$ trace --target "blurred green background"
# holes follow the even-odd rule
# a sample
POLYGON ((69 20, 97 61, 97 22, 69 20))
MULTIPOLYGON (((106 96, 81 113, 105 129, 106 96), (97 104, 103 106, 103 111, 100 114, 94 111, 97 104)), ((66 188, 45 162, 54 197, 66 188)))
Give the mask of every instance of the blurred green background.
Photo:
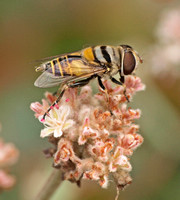
MULTIPOLYGON (((130 105, 134 108, 140 108, 142 111, 142 117, 138 122, 141 128, 140 131, 145 140, 143 144, 133 155, 131 161, 133 168, 132 172, 133 182, 126 190, 120 193, 120 200, 135 200, 139 199, 148 200, 152 199, 157 200, 180 199, 180 104, 179 79, 170 89, 168 86, 168 80, 160 81, 151 75, 150 53, 153 45, 157 42, 154 36, 154 31, 161 13, 165 10, 180 6, 179 1, 164 0, 131 0, 127 1, 119 0, 92 0, 88 1, 84 0, 22 0, 4 1, 0 0, 0 53, 0 121, 2 128, 0 135, 7 142, 13 142, 20 151, 20 158, 17 164, 13 167, 12 172, 17 178, 17 184, 12 190, 5 192, 0 195, 0 200, 12 199, 23 200, 32 200, 41 187, 43 183, 48 177, 51 172, 52 159, 45 159, 42 150, 50 146, 46 139, 42 139, 39 137, 42 126, 34 117, 34 113, 29 108, 31 102, 37 101, 41 101, 46 90, 33 87, 33 83, 39 74, 35 73, 34 68, 35 64, 30 62, 38 59, 63 53, 78 50, 88 46, 99 44, 108 44, 113 45, 124 44, 128 44, 134 47, 144 59, 144 63, 137 69, 137 75, 141 77, 146 86, 146 91, 137 94, 130 105)), ((52 200, 60 199, 71 200, 85 200, 114 199, 116 191, 112 182, 107 190, 102 189, 94 182, 89 182, 83 181, 82 187, 78 188, 75 184, 65 182, 53 197, 52 200)), ((56 91, 52 89, 50 91, 56 91)))

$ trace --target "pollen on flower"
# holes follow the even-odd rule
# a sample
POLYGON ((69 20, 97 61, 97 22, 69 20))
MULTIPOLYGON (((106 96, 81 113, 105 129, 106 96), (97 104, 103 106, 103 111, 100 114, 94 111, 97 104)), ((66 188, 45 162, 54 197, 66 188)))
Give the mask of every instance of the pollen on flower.
POLYGON ((71 100, 67 98, 65 101, 68 102, 71 100))
MULTIPOLYGON (((41 131, 41 137, 49 137, 55 146, 54 151, 46 152, 49 156, 53 154, 50 152, 55 152, 53 155, 53 166, 60 169, 63 174, 63 179, 79 184, 82 179, 97 181, 101 187, 106 188, 109 182, 109 178, 113 177, 118 188, 122 189, 133 181, 132 180, 129 174, 132 169, 130 162, 130 159, 135 149, 143 143, 143 138, 139 133, 139 126, 135 124, 134 120, 140 118, 141 112, 139 109, 133 109, 128 107, 127 101, 124 95, 124 86, 114 86, 108 81, 103 81, 108 92, 104 92, 100 88, 99 93, 93 95, 91 87, 87 85, 82 87, 79 94, 77 88, 67 90, 58 105, 59 109, 54 106, 43 123, 44 127, 41 131)), ((144 85, 139 77, 128 76, 125 81, 126 87, 126 95, 131 99, 136 92, 146 89, 144 85)), ((44 105, 39 104, 31 104, 31 109, 35 112, 37 117, 42 112, 44 105)), ((52 103, 48 100, 46 94, 46 98, 41 101, 47 103, 52 103)), ((52 95, 48 93, 50 99, 52 99, 52 95)))

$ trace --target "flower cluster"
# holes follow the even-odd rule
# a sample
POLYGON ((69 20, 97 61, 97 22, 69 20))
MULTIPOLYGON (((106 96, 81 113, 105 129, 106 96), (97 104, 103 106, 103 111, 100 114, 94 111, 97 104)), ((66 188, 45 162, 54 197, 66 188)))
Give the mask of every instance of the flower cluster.
POLYGON ((14 186, 15 182, 15 177, 11 175, 9 175, 8 170, 8 168, 16 162, 18 158, 19 154, 19 152, 12 143, 4 143, 2 139, 0 139, 0 192, 4 190, 10 189, 10 188, 14 186))
POLYGON ((180 49, 180 8, 178 9, 168 10, 166 12, 162 13, 158 24, 156 30, 156 34, 158 41, 155 46, 154 48, 151 48, 152 56, 152 71, 154 75, 161 79, 167 79, 168 77, 168 82, 172 82, 175 80, 180 78, 180 72, 179 68, 180 62, 180 53, 179 55, 180 49))
MULTIPOLYGON (((137 147, 143 143, 143 137, 138 133, 139 127, 134 121, 139 118, 141 113, 139 109, 135 110, 127 106, 127 100, 124 94, 124 86, 118 86, 112 87, 110 81, 103 81, 107 91, 101 91, 93 96, 91 87, 89 85, 82 87, 80 93, 78 93, 78 89, 68 89, 63 96, 59 104, 50 111, 48 116, 46 116, 45 121, 42 122, 42 116, 50 104, 54 101, 54 97, 49 93, 45 93, 46 99, 42 99, 42 104, 36 102, 31 104, 31 109, 35 111, 35 115, 45 127, 41 132, 41 137, 48 137, 49 141, 56 146, 45 151, 47 156, 53 156, 53 167, 60 169, 63 173, 63 179, 80 184, 81 179, 85 179, 98 181, 100 185, 105 189, 108 185, 109 174, 111 174, 115 181, 118 188, 122 188, 131 183, 132 179, 129 174, 132 169, 130 162, 130 158, 137 147)), ((132 76, 128 76, 125 81, 126 89, 126 94, 129 100, 131 100, 133 95, 138 91, 142 91, 145 87, 141 82, 140 78, 132 76)))

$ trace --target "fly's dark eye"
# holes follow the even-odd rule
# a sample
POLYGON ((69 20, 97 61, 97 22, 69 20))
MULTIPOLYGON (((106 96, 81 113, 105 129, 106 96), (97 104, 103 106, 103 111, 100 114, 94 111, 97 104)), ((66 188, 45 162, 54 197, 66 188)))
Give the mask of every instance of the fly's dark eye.
POLYGON ((134 55, 130 52, 125 52, 124 56, 123 65, 123 69, 124 75, 128 75, 132 73, 135 68, 136 64, 136 61, 134 55))

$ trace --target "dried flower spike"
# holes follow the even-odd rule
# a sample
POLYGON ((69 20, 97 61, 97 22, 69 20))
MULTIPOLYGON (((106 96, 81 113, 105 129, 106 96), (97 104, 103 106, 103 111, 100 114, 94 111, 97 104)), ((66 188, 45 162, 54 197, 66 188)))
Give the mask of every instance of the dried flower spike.
MULTIPOLYGON (((107 94, 100 89, 100 93, 93 95, 90 85, 82 87, 79 95, 77 89, 68 89, 58 105, 60 109, 53 108, 43 123, 45 127, 41 132, 41 137, 49 137, 50 141, 54 144, 53 165, 63 172, 63 179, 75 182, 79 185, 82 179, 98 181, 101 187, 105 188, 108 186, 110 174, 111 174, 118 188, 122 189, 131 183, 132 179, 129 174, 132 169, 130 162, 130 158, 137 147, 142 144, 143 138, 139 133, 139 127, 134 121, 139 118, 141 113, 139 109, 128 108, 127 101, 124 95, 124 88, 121 86, 112 87, 109 81, 104 81, 104 84, 107 90, 107 94)), ((125 81, 126 87, 126 93, 129 99, 131 100, 134 94, 138 91, 144 90, 145 86, 138 77, 128 76, 125 81)), ((44 108, 37 103, 32 103, 31 108, 35 113, 35 117, 41 117, 39 113, 43 114, 44 108)), ((42 102, 47 102, 47 100, 42 100, 42 102)), ((52 152, 52 148, 48 155, 52 152)))

